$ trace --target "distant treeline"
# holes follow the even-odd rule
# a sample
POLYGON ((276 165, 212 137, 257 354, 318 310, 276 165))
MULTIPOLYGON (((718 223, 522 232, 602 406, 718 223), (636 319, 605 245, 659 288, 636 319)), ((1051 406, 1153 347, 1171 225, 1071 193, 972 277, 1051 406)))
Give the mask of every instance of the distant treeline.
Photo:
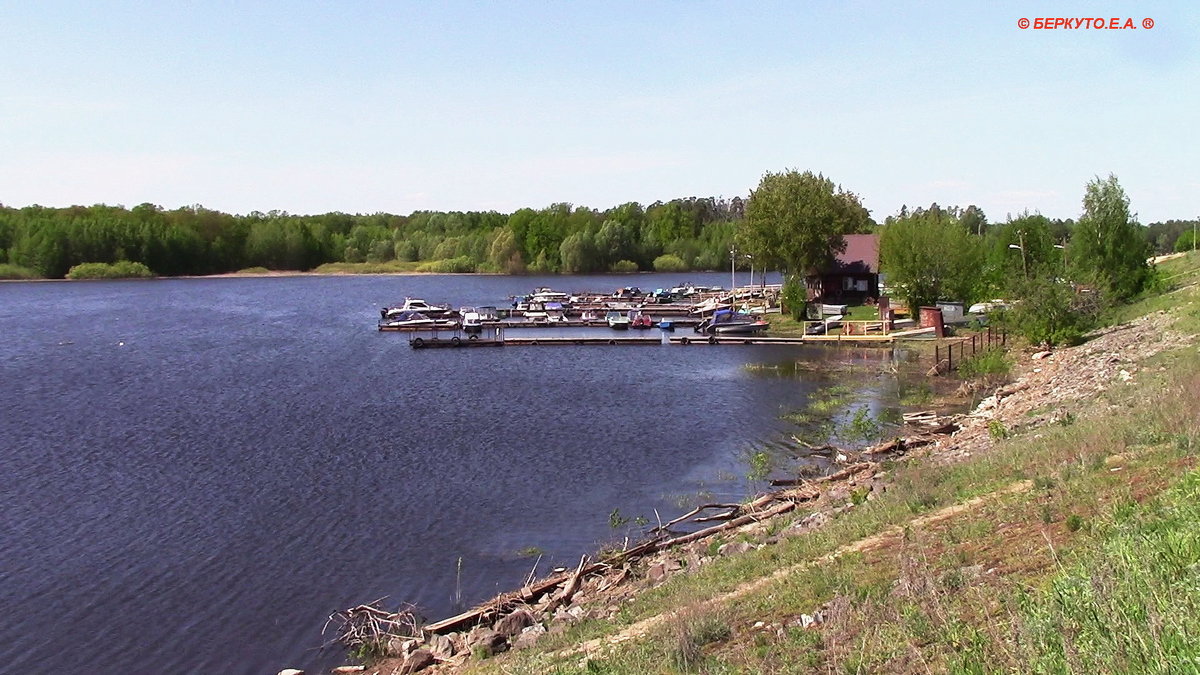
POLYGON ((650 270, 679 271, 723 268, 728 262, 736 223, 744 217, 743 199, 686 198, 646 206, 630 203, 602 211, 560 203, 538 210, 526 208, 510 214, 491 212, 415 212, 407 216, 386 214, 358 215, 339 213, 300 216, 276 211, 235 216, 197 206, 168 210, 149 203, 128 209, 120 206, 0 208, 0 267, 25 269, 46 278, 63 278, 72 267, 84 263, 137 262, 164 276, 224 273, 257 266, 273 270, 310 270, 327 263, 410 263, 412 269, 435 272, 572 273, 650 270))
MULTIPOLYGON (((431 272, 576 273, 723 269, 729 262, 734 235, 746 212, 744 199, 692 198, 642 205, 632 202, 603 211, 559 203, 542 209, 525 208, 508 215, 495 212, 415 212, 410 215, 333 213, 300 216, 278 211, 233 215, 196 206, 170 210, 148 203, 131 208, 103 205, 62 208, 0 206, 0 270, 10 277, 35 276, 60 279, 79 263, 137 262, 164 276, 215 274, 257 267, 273 270, 311 270, 327 263, 372 263, 371 269, 411 269, 431 272)), ((1173 220, 1145 227, 1146 237, 1157 254, 1191 242, 1193 222, 1173 220)), ((983 234, 988 219, 974 206, 963 213, 963 222, 977 234, 983 234)), ((1050 221, 1056 239, 1066 233, 1073 221, 1050 221)))

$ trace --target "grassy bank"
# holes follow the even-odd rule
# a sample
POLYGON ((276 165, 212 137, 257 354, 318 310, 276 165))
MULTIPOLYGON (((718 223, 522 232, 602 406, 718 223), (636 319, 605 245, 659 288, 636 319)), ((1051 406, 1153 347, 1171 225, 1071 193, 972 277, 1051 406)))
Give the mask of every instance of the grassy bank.
MULTIPOLYGON (((1194 337, 1200 324, 1200 268, 1194 255, 1164 269, 1171 286, 1112 315, 1121 321, 1151 314, 1151 328, 1174 323, 1174 331, 1191 337, 1142 360, 1116 352, 1131 375, 1104 381, 1100 393, 1076 402, 1047 395, 1045 409, 1024 410, 1019 419, 993 420, 1004 433, 963 434, 942 451, 887 464, 886 488, 848 497, 823 526, 799 536, 784 536, 813 512, 805 509, 767 524, 758 535, 736 535, 764 545, 739 555, 718 556, 561 632, 546 635, 534 647, 467 665, 478 672, 634 673, 639 672, 1195 672, 1200 650, 1200 603, 1200 478, 1196 458, 1200 433, 1200 360, 1194 337)), ((1082 361, 1115 358, 1086 343, 1072 352, 1082 361)), ((1048 367, 1023 360, 1026 375, 1048 367)), ((1053 394, 1054 381, 1039 384, 1053 394)))

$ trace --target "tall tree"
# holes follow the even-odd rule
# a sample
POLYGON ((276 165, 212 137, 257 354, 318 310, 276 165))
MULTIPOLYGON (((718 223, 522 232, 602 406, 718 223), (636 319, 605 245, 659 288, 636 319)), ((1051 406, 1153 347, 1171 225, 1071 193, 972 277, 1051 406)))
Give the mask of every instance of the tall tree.
POLYGON ((880 244, 880 266, 889 287, 897 290, 907 303, 910 310, 944 299, 968 302, 974 299, 979 287, 979 274, 983 259, 982 240, 968 231, 957 218, 934 205, 928 210, 917 209, 910 214, 890 219, 882 229, 880 244))
POLYGON ((1131 216, 1129 209, 1130 201, 1114 174, 1105 179, 1097 177, 1087 184, 1083 201, 1083 212, 1072 234, 1067 254, 1077 279, 1097 284, 1113 300, 1126 300, 1141 291, 1149 277, 1148 258, 1151 248, 1141 228, 1131 216))
POLYGON ((752 191, 746 211, 746 219, 739 226, 738 241, 753 257, 757 264, 786 270, 790 276, 802 278, 818 272, 831 263, 836 253, 845 249, 843 235, 864 230, 870 225, 869 215, 856 194, 841 189, 823 175, 790 170, 785 172, 764 174, 756 190, 752 191))

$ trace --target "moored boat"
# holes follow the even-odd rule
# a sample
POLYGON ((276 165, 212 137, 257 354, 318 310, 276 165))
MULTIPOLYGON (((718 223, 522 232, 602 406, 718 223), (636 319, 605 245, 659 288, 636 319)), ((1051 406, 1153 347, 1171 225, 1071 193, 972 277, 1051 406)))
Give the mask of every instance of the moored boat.
POLYGON ((606 321, 611 329, 620 330, 628 329, 631 323, 629 318, 619 312, 612 311, 607 313, 606 317, 606 321))
POLYGON ((629 317, 630 323, 629 327, 633 329, 650 329, 654 324, 650 316, 643 313, 639 310, 634 310, 629 313, 629 317))
POLYGON ((431 319, 452 318, 456 313, 449 304, 436 305, 427 303, 425 300, 418 298, 406 297, 402 306, 396 307, 384 307, 381 312, 382 318, 387 319, 402 312, 418 312, 431 319))
POLYGON ((759 318, 725 309, 716 311, 713 316, 697 325, 694 330, 699 333, 736 335, 741 334, 757 334, 769 328, 769 323, 759 318))
POLYGON ((413 311, 399 311, 397 312, 389 312, 386 317, 381 319, 378 325, 380 330, 415 330, 439 328, 454 328, 459 326, 457 321, 449 319, 433 319, 419 312, 413 311))

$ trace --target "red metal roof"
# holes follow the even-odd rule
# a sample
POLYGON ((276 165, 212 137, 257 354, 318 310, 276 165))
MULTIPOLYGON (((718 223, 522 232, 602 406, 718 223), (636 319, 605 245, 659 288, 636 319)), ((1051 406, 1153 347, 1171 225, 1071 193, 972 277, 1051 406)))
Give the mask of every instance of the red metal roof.
POLYGON ((879 265, 879 236, 875 234, 851 234, 843 236, 846 243, 845 251, 835 256, 836 266, 839 271, 851 271, 873 273, 877 273, 879 265))

